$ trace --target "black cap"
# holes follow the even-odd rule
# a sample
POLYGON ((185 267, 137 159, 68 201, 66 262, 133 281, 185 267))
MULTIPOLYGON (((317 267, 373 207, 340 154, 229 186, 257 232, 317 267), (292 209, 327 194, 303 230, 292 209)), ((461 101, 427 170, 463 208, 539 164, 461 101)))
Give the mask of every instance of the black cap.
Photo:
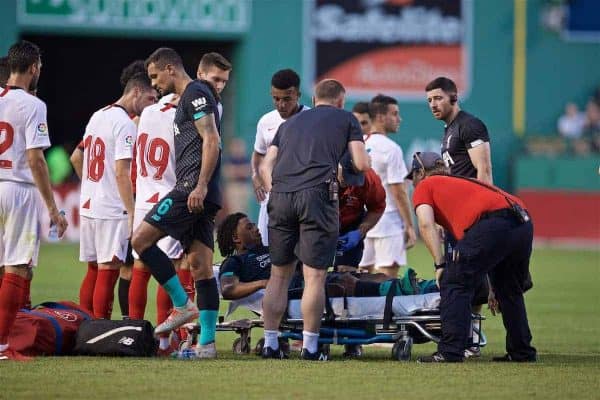
POLYGON ((442 157, 438 153, 432 152, 416 152, 413 156, 412 167, 410 171, 406 176, 405 179, 409 179, 412 180, 414 171, 417 171, 421 169, 430 170, 436 167, 438 161, 442 161, 442 157))
POLYGON ((342 168, 342 176, 344 183, 348 186, 360 186, 364 185, 365 178, 363 172, 356 172, 353 165, 350 153, 346 152, 340 160, 340 164, 342 168))

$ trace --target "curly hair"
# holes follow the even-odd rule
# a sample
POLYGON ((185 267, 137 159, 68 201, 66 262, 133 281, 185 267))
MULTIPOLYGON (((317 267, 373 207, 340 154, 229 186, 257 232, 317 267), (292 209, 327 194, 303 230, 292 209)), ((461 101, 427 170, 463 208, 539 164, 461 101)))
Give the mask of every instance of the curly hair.
POLYGON ((227 257, 232 255, 235 251, 235 244, 233 238, 235 231, 240 220, 247 217, 247 215, 241 212, 237 212, 227 216, 220 225, 217 230, 217 241, 220 252, 223 257, 227 257))

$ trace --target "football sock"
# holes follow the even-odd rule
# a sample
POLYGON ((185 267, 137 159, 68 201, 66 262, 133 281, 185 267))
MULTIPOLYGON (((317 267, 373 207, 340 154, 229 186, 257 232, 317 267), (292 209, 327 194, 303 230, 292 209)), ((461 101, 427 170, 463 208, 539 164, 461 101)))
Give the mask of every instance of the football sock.
POLYGON ((128 315, 132 319, 140 320, 144 318, 145 310, 147 302, 147 293, 148 283, 151 276, 150 272, 146 269, 134 268, 132 272, 132 278, 128 295, 129 311, 128 315))
POLYGON ((118 296, 119 304, 122 316, 125 319, 129 318, 129 306, 128 302, 129 292, 131 281, 127 279, 120 277, 118 283, 118 296))
POLYGON ((318 341, 319 335, 320 334, 307 331, 303 331, 303 346, 307 351, 311 353, 315 353, 318 349, 318 341))
POLYGON ((264 347, 269 347, 274 350, 276 350, 279 348, 279 344, 278 339, 279 333, 278 331, 270 330, 264 330, 264 339, 265 337, 264 347))
POLYGON ((111 319, 112 308, 114 297, 114 288, 119 275, 119 269, 98 269, 97 281, 94 289, 93 302, 93 309, 94 317, 98 319, 111 319))
MULTIPOLYGON (((188 297, 177 275, 173 274, 173 276, 165 282, 162 286, 168 294, 172 300, 173 306, 178 307, 183 307, 187 304, 188 297)), ((172 272, 175 272, 174 268, 172 272)))
POLYGON ((209 343, 214 342, 215 338, 219 306, 219 297, 216 279, 214 277, 209 279, 201 280, 196 281, 197 301, 199 311, 199 321, 201 329, 199 340, 199 345, 205 345, 209 343))
POLYGON ((177 270, 177 274, 183 287, 188 295, 189 298, 193 301, 195 297, 195 292, 194 281, 189 270, 181 269, 177 270))
POLYGON ((157 306, 157 324, 164 322, 167 318, 173 306, 171 299, 166 291, 163 287, 159 286, 157 292, 156 302, 157 306))
POLYGON ((159 339, 159 349, 164 350, 168 348, 170 343, 169 342, 169 337, 167 336, 161 336, 159 339))
POLYGON ((87 271, 85 276, 80 287, 79 296, 81 306, 89 311, 93 311, 93 298, 94 290, 97 278, 98 268, 96 262, 87 262, 87 271))
POLYGON ((154 244, 140 254, 140 258, 150 270, 153 276, 162 287, 171 279, 176 276, 176 272, 172 262, 165 253, 154 244))
POLYGON ((26 285, 26 279, 16 274, 5 272, 2 286, 0 289, 0 344, 4 344, 8 343, 8 338, 9 332, 14 323, 21 301, 23 291, 26 285))
POLYGON ((31 309, 31 295, 30 291, 31 283, 31 279, 25 279, 25 286, 23 290, 21 301, 19 305, 19 309, 25 308, 26 309, 31 309))

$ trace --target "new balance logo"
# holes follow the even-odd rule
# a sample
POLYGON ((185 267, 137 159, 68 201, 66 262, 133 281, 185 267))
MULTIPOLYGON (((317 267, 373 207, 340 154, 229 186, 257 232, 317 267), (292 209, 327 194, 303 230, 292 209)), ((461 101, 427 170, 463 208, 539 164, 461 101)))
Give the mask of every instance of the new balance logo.
POLYGON ((133 338, 124 336, 117 342, 120 344, 127 345, 125 346, 130 346, 136 341, 133 338))
POLYGON ((194 100, 192 100, 192 104, 196 110, 198 110, 202 108, 203 106, 207 104, 206 98, 202 97, 194 100))

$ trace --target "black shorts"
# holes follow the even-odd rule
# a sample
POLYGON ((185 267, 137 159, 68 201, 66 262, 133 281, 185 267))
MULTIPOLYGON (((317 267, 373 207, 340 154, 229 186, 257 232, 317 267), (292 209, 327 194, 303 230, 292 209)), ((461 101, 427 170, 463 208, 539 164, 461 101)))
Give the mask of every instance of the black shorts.
POLYGON ((199 241, 214 251, 214 234, 215 216, 220 207, 210 202, 204 202, 204 210, 200 213, 190 213, 187 204, 188 194, 177 190, 172 190, 159 201, 145 216, 144 221, 150 224, 172 237, 180 241, 184 250, 188 250, 193 241, 199 241))
POLYGON ((312 188, 289 193, 271 192, 267 208, 269 219, 268 227, 269 231, 269 243, 272 265, 285 265, 297 258, 303 263, 312 267, 320 269, 326 269, 332 265, 336 250, 339 227, 338 201, 330 201, 326 183, 312 188))

